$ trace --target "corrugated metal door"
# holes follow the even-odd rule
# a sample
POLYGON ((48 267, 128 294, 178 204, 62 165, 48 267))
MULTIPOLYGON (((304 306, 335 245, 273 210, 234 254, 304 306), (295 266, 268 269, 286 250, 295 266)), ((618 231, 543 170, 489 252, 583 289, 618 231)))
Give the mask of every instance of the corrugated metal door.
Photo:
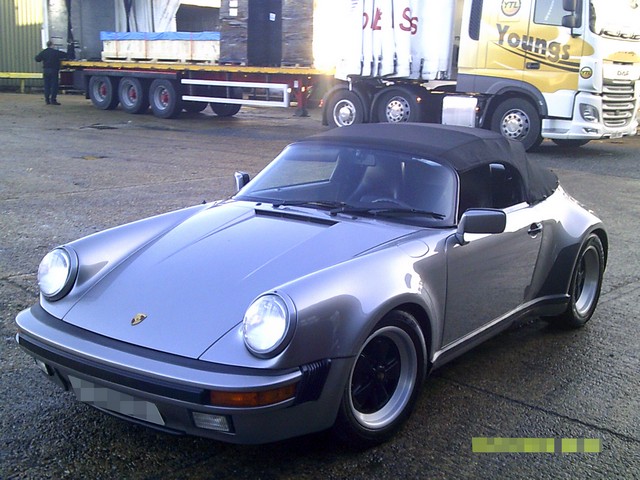
MULTIPOLYGON (((43 0, 0 0, 0 72, 30 72, 37 73, 41 72, 41 66, 34 61, 34 57, 42 48, 42 30, 44 11, 43 0)), ((19 87, 20 79, 0 79, 0 87, 19 87)), ((41 85, 42 80, 25 80, 26 86, 41 85)))

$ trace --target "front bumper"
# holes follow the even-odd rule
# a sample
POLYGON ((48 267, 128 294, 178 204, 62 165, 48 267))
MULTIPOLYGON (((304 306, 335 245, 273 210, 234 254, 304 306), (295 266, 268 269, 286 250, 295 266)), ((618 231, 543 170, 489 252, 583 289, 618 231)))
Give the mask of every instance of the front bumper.
POLYGON ((323 430, 334 424, 350 362, 346 359, 323 360, 289 370, 265 370, 216 364, 180 357, 135 346, 103 337, 65 323, 36 305, 18 314, 16 320, 18 327, 17 342, 31 356, 50 379, 65 389, 74 391, 78 399, 110 414, 166 432, 207 437, 227 442, 250 444, 270 442, 323 430), (210 392, 266 392, 294 385, 292 397, 269 405, 254 407, 235 407, 212 405, 210 392))
POLYGON ((627 112, 628 116, 621 122, 610 122, 603 116, 611 114, 605 107, 601 96, 580 92, 575 98, 573 110, 571 119, 549 118, 542 120, 542 137, 552 139, 581 140, 594 140, 606 138, 612 139, 636 135, 638 127, 637 107, 638 101, 634 99, 628 103, 633 105, 632 111, 627 112), (588 105, 593 111, 597 112, 598 118, 592 121, 584 119, 581 112, 581 105, 588 105))

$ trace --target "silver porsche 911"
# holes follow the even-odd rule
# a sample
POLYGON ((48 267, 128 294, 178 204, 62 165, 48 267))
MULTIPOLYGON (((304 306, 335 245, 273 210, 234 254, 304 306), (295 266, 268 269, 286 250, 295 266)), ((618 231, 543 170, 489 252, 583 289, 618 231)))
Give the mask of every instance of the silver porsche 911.
POLYGON ((365 447, 388 439, 407 419, 428 373, 527 315, 548 317, 566 327, 581 327, 592 317, 598 300, 607 257, 607 234, 601 221, 567 195, 551 172, 528 160, 520 144, 480 129, 411 124, 366 124, 328 131, 290 145, 254 179, 237 172, 238 193, 231 198, 170 213, 111 229, 58 247, 44 257, 38 271, 40 302, 17 315, 18 342, 50 380, 75 393, 77 399, 116 416, 168 432, 197 435, 235 443, 263 443, 332 428, 341 439, 365 447))

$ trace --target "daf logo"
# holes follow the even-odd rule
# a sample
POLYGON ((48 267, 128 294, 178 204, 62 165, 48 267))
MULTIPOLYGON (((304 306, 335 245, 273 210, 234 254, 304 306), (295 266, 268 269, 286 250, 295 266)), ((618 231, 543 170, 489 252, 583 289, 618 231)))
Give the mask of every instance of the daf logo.
POLYGON ((580 77, 584 79, 588 79, 592 77, 593 73, 592 69, 589 67, 583 67, 580 71, 580 77))
POLYGON ((143 313, 138 313, 132 318, 131 323, 132 326, 135 326, 143 322, 147 317, 147 315, 143 313))
POLYGON ((617 72, 617 76, 620 77, 630 76, 628 75, 630 74, 629 70, 620 70, 617 72))
POLYGON ((501 5, 501 9, 503 14, 510 17, 516 15, 519 11, 521 7, 521 0, 502 0, 501 5))

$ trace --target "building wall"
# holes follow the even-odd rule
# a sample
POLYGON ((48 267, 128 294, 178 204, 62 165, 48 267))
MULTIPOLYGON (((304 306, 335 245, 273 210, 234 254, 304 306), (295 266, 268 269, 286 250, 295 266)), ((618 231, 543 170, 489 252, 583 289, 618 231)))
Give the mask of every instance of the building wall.
MULTIPOLYGON (((34 57, 42 48, 42 27, 44 15, 43 0, 0 0, 0 72, 30 72, 37 73, 41 72, 41 65, 34 61, 34 57)), ((0 79, 0 88, 7 89, 19 88, 20 80, 14 79, 0 79)), ((42 80, 25 80, 25 86, 42 86, 42 80)))

